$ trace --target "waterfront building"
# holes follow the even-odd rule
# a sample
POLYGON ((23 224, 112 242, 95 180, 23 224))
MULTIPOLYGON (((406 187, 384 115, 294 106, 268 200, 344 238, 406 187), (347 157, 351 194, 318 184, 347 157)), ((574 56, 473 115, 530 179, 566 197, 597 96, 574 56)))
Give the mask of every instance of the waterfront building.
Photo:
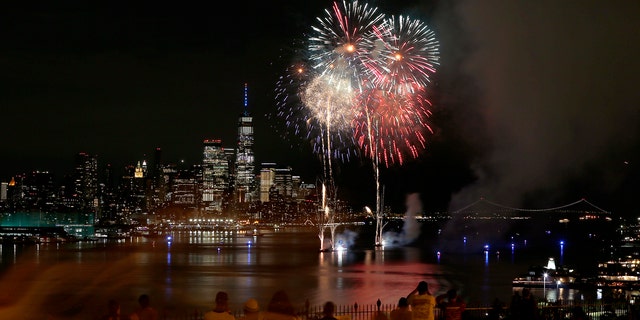
POLYGON ((257 197, 255 169, 253 143, 254 145, 253 118, 248 110, 247 84, 245 84, 244 97, 244 109, 239 118, 238 123, 237 145, 235 167, 235 186, 234 199, 236 203, 248 203, 258 200, 257 197))

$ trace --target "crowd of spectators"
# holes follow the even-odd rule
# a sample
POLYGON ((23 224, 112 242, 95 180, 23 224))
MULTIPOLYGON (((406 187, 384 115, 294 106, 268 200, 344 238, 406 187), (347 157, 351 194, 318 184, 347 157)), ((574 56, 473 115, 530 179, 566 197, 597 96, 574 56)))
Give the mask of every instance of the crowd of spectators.
MULTIPOLYGON (((396 306, 387 312, 380 310, 379 300, 377 311, 371 314, 370 320, 458 320, 469 319, 464 315, 467 308, 466 304, 455 288, 437 297, 431 294, 426 281, 420 281, 415 289, 405 297, 400 297, 396 306)), ((260 305, 256 299, 250 298, 243 303, 241 314, 234 313, 230 306, 228 293, 224 291, 218 291, 214 300, 213 307, 204 313, 200 319, 207 320, 300 320, 304 319, 323 320, 346 320, 351 318, 343 315, 336 315, 336 304, 332 301, 326 301, 323 306, 320 315, 302 317, 297 311, 284 290, 278 290, 272 296, 265 310, 261 309, 260 305)), ((501 301, 496 300, 486 314, 486 319, 493 320, 503 319, 532 320, 548 319, 538 308, 538 304, 528 288, 524 288, 521 292, 514 293, 511 303, 507 308, 501 301)), ((151 306, 151 301, 149 295, 143 294, 138 297, 138 307, 130 313, 122 314, 119 302, 114 299, 108 300, 106 313, 97 320, 159 320, 159 312, 151 306)), ((564 316, 565 319, 584 320, 590 319, 581 306, 572 306, 564 316)), ((615 311, 610 311, 614 319, 622 319, 615 316, 615 311)), ((637 319, 632 316, 624 319, 637 319)), ((636 314, 633 312, 628 315, 636 314)))

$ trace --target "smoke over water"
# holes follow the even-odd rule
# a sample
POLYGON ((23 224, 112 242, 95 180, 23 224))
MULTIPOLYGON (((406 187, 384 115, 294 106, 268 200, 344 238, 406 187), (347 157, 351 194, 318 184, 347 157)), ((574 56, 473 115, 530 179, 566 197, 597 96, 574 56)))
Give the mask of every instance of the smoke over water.
POLYGON ((475 173, 475 182, 454 193, 448 211, 455 211, 483 197, 499 203, 515 207, 542 208, 566 204, 584 197, 605 209, 632 208, 634 197, 632 189, 638 186, 638 178, 640 111, 638 113, 640 61, 640 36, 637 17, 640 13, 640 2, 628 0, 609 2, 586 0, 578 4, 546 0, 533 2, 488 0, 482 2, 461 0, 448 2, 439 2, 436 16, 442 47, 439 89, 443 96, 438 106, 449 111, 455 124, 445 129, 455 131, 476 150, 468 163, 475 173))
POLYGON ((415 216, 422 213, 422 204, 418 193, 413 193, 406 196, 406 206, 407 210, 404 217, 403 229, 399 232, 389 231, 383 233, 383 239, 386 247, 402 246, 410 244, 416 240, 417 240, 420 235, 420 226, 415 216))

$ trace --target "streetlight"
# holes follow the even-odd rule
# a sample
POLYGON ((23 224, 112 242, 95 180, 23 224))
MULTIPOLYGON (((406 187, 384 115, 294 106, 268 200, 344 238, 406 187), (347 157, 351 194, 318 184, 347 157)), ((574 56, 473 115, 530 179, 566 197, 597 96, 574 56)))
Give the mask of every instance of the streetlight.
POLYGON ((546 272, 543 275, 543 299, 546 300, 546 279, 548 275, 546 272))
POLYGON ((556 299, 557 301, 561 299, 558 298, 560 297, 559 290, 559 286, 562 282, 561 280, 557 280, 556 285, 557 285, 556 288, 556 293, 557 297, 556 299))

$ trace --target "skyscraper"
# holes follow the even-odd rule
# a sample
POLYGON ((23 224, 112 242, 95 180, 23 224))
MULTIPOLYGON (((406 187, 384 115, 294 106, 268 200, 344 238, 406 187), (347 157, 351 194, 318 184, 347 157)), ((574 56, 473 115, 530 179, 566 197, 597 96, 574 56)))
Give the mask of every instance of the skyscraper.
POLYGON ((98 186, 98 169, 97 156, 88 154, 89 153, 81 152, 76 155, 76 159, 74 177, 74 188, 80 210, 87 212, 94 212, 98 206, 98 200, 97 196, 98 186))
POLYGON ((0 203, 6 202, 7 201, 7 197, 8 183, 6 182, 1 182, 0 185, 0 203))
POLYGON ((235 201, 240 203, 257 201, 256 191, 255 170, 253 147, 254 142, 253 129, 253 119, 248 110, 247 84, 245 82, 244 99, 244 109, 239 118, 238 127, 238 134, 235 169, 235 190, 234 197, 235 201))
POLYGON ((274 183, 275 177, 276 163, 262 163, 260 173, 260 192, 259 197, 260 201, 264 203, 270 201, 269 197, 269 193, 274 183))
POLYGON ((280 168, 277 167, 276 163, 262 163, 260 173, 260 191, 259 198, 261 202, 271 202, 279 199, 290 200, 292 199, 294 186, 293 183, 292 167, 280 168), (272 198, 275 193, 278 199, 272 198))
POLYGON ((204 140, 204 146, 202 170, 202 201, 204 210, 221 213, 223 208, 223 202, 225 194, 229 187, 229 164, 221 140, 204 140))
POLYGON ((167 178, 164 173, 162 159, 162 152, 161 148, 157 147, 155 151, 153 169, 152 174, 153 184, 153 203, 154 207, 160 206, 166 200, 167 188, 167 178))

